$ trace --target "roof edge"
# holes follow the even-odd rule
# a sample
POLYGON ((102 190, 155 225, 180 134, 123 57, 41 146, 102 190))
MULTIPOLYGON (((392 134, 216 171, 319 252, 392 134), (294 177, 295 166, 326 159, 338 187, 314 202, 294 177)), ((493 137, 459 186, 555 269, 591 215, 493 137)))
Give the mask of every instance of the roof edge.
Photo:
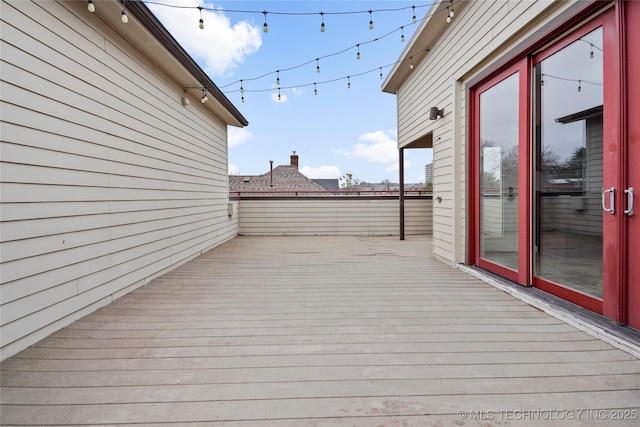
POLYGON ((217 86, 211 79, 168 31, 146 5, 142 2, 127 2, 127 9, 168 51, 172 55, 202 84, 215 99, 236 121, 238 126, 248 126, 248 121, 233 104, 220 90, 217 86))
MULTIPOLYGON (((416 30, 382 85, 382 91, 387 93, 396 94, 400 88, 412 74, 413 70, 406 65, 407 58, 411 58, 411 60, 414 64, 414 70, 428 55, 428 51, 431 47, 442 35, 450 25, 454 25, 456 17, 452 22, 447 24, 445 12, 451 4, 449 1, 440 0, 442 1, 434 1, 425 16, 421 21, 419 26, 416 30)), ((456 15, 459 16, 459 12, 465 8, 471 0, 454 0, 453 4, 455 8, 456 15)))

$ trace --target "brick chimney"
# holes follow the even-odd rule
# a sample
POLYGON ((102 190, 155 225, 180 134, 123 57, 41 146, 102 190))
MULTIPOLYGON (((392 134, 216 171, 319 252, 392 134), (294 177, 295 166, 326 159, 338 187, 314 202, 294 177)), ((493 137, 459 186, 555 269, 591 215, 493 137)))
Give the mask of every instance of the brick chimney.
POLYGON ((297 154, 296 156, 296 151, 293 151, 293 154, 291 155, 290 162, 290 166, 295 167, 297 171, 298 169, 299 164, 298 162, 299 158, 297 154))

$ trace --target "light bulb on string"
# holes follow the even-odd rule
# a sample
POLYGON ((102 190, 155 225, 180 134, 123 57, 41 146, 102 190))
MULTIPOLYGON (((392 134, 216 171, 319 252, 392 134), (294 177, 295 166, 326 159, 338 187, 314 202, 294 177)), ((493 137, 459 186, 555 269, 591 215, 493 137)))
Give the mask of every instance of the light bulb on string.
POLYGON ((280 88, 278 88, 278 101, 281 101, 281 97, 280 88))
POLYGON ((263 32, 266 33, 268 32, 267 15, 268 12, 266 11, 261 12, 264 14, 265 21, 263 27, 263 32))
POLYGON ((199 27, 200 29, 204 29, 204 23, 203 19, 202 12, 203 7, 202 6, 198 6, 198 8, 200 12, 199 27))
POLYGON ((325 32, 324 14, 324 13, 325 12, 320 12, 321 18, 322 20, 320 28, 320 32, 323 33, 325 32))
POLYGON ((278 86, 280 86, 279 70, 276 71, 277 75, 276 84, 278 86))
POLYGON ((400 39, 403 44, 405 40, 405 37, 403 31, 404 27, 402 25, 401 30, 401 39, 400 39))
POLYGON ((591 49, 590 52, 590 59, 593 59, 594 57, 593 44, 590 44, 591 49))
POLYGON ((451 21, 452 21, 450 16, 447 14, 446 21, 447 23, 451 23, 451 21))
POLYGON ((416 24, 417 20, 415 13, 415 6, 412 6, 413 12, 412 23, 415 24, 416 24))
POLYGON ((318 94, 317 89, 316 83, 314 81, 314 95, 317 95, 318 94))
POLYGON ((240 93, 243 94, 244 92, 243 84, 243 80, 241 78, 240 83, 240 93))
POLYGON ((356 59, 359 60, 361 56, 360 53, 360 48, 359 50, 360 45, 358 43, 357 45, 357 52, 356 59))
POLYGON ((95 8, 94 0, 88 0, 87 8, 89 12, 94 13, 96 9, 95 8))
POLYGON ((126 0, 123 0, 123 8, 121 14, 121 21, 126 24, 127 22, 128 24, 128 18, 126 10, 126 0))
POLYGON ((450 0, 450 4, 449 17, 452 18, 455 16, 453 2, 453 0, 450 0))
POLYGON ((207 90, 203 88, 202 91, 203 93, 201 99, 201 103, 206 103, 208 99, 206 91, 207 90))
POLYGON ((380 71, 379 78, 382 79, 383 79, 382 67, 380 67, 380 71))
POLYGON ((319 58, 317 58, 316 61, 317 64, 316 69, 317 73, 320 73, 319 58))
POLYGON ((372 18, 372 12, 374 11, 370 10, 368 11, 370 15, 369 29, 371 30, 375 27, 374 26, 372 18))
POLYGON ((411 56, 410 58, 410 69, 414 69, 414 64, 411 56))
POLYGON ((580 92, 582 91, 581 80, 578 80, 578 87, 577 91, 580 92))
POLYGON ((351 76, 347 76, 348 81, 347 88, 349 89, 351 88, 350 77, 351 76))

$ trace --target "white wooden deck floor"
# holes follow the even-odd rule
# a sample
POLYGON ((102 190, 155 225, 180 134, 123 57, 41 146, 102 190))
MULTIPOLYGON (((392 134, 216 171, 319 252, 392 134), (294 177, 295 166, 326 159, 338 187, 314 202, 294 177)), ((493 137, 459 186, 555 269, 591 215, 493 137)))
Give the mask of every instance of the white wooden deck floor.
POLYGON ((552 423, 556 425, 640 425, 640 360, 541 312, 476 279, 430 258, 431 240, 425 237, 389 238, 325 237, 239 237, 158 279, 77 322, 2 363, 0 424, 7 425, 154 425, 307 426, 538 425, 552 423))

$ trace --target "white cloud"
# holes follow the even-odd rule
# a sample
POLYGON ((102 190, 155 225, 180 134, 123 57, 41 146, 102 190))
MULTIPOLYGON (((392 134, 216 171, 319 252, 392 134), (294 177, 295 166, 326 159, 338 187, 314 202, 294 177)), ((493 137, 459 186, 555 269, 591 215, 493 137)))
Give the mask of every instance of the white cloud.
MULTIPOLYGON (((395 162, 386 168, 385 171, 389 172, 394 171, 399 171, 399 162, 395 162)), ((410 168, 412 165, 413 164, 409 161, 405 160, 404 163, 405 170, 407 168, 410 168)))
POLYGON ((352 145, 350 150, 338 149, 332 149, 332 151, 353 158, 361 158, 374 163, 389 163, 398 160, 398 150, 396 140, 383 131, 379 130, 372 132, 366 133, 359 136, 359 140, 364 142, 357 143, 352 145))
POLYGON ((241 174, 241 170, 237 165, 229 163, 228 168, 229 175, 239 175, 241 174))
POLYGON ((228 143, 230 148, 232 148, 242 144, 253 137, 253 134, 245 128, 231 127, 231 125, 228 129, 228 143))
POLYGON ((300 169, 301 173, 309 178, 314 179, 336 179, 343 175, 338 166, 329 166, 323 165, 318 167, 305 166, 300 169))
MULTIPOLYGON (((262 44, 260 27, 243 20, 232 25, 230 19, 222 13, 213 11, 202 10, 202 16, 204 23, 204 29, 199 29, 198 24, 200 17, 199 11, 194 7, 199 4, 191 0, 172 0, 171 4, 190 7, 188 8, 176 8, 151 4, 147 5, 185 50, 201 63, 204 70, 212 76, 220 76, 227 75, 242 63, 246 57, 257 52, 262 44)), ((202 7, 211 8, 216 7, 211 3, 203 2, 202 7)))

